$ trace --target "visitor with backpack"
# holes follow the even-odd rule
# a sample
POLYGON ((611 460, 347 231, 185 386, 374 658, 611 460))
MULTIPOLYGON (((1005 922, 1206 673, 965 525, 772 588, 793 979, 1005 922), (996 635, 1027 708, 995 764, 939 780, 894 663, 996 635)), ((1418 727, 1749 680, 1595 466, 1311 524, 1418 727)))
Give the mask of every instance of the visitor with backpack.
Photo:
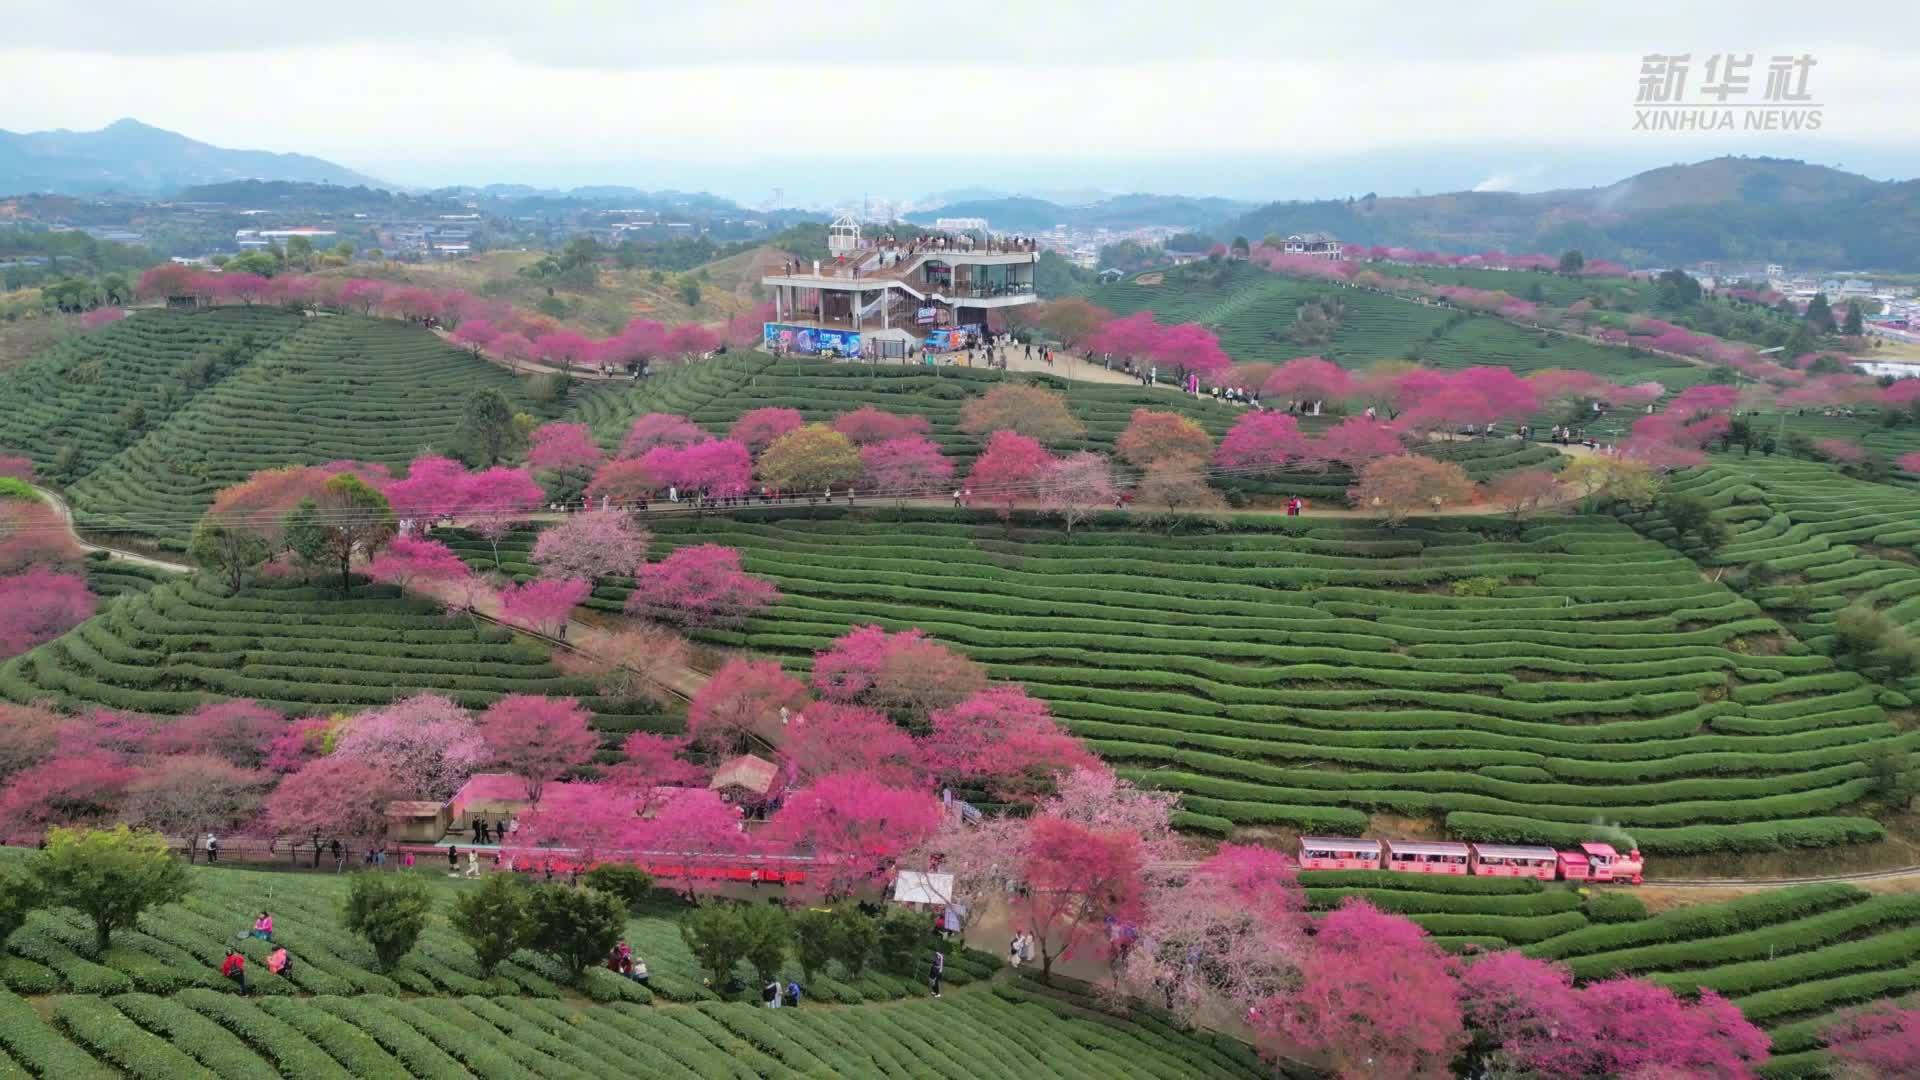
POLYGON ((282 946, 275 949, 269 956, 267 962, 270 973, 283 978, 291 978, 293 962, 286 949, 282 946))

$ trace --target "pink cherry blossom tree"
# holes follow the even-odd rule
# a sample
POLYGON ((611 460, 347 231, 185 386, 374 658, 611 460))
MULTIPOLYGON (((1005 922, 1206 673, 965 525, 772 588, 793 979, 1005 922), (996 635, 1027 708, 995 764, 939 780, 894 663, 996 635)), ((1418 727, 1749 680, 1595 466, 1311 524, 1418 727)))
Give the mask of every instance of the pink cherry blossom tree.
POLYGON ((888 786, 871 775, 844 771, 831 774, 788 794, 772 825, 779 839, 812 852, 816 861, 807 874, 806 891, 832 899, 847 896, 864 885, 891 876, 901 855, 932 835, 941 821, 941 804, 925 792, 888 786))
POLYGON ((1579 1003, 1599 1032, 1589 1063, 1594 1075, 1633 1075, 1644 1069, 1662 1067, 1677 1069, 1680 1075, 1745 1080, 1769 1057, 1770 1040, 1766 1034, 1747 1021, 1732 1004, 1711 991, 1703 991, 1695 1003, 1684 1003, 1668 988, 1640 980, 1621 978, 1591 984, 1579 991, 1579 1003))
POLYGON ((787 407, 769 406, 743 412, 729 430, 730 437, 746 447, 753 453, 763 450, 782 435, 803 425, 805 419, 799 410, 787 407))
POLYGON ((1123 952, 1115 966, 1115 988, 1120 997, 1145 1000, 1189 1021, 1211 1002, 1225 1000, 1243 1011, 1288 991, 1307 947, 1305 900, 1290 859, 1271 848, 1228 844, 1181 878, 1154 882, 1148 891, 1138 945, 1123 952))
POLYGON ((1417 926, 1401 916, 1384 914, 1362 899, 1349 898, 1320 922, 1312 946, 1302 959, 1298 991, 1264 1001, 1255 1015, 1256 1042, 1269 1042, 1276 1033, 1293 1043, 1327 1055, 1341 1076, 1363 1078, 1447 1077, 1452 1060, 1467 1043, 1457 989, 1446 954, 1417 926))
POLYGON ((386 768, 415 798, 442 799, 450 798, 469 775, 485 766, 490 755, 472 716, 448 698, 435 694, 420 694, 387 707, 358 714, 350 720, 336 742, 331 758, 386 768))
POLYGON ((508 619, 550 637, 560 635, 575 608, 585 601, 592 588, 590 582, 580 579, 536 578, 502 590, 499 595, 502 613, 508 619))
POLYGON ((655 791, 704 785, 708 777, 707 770, 684 757, 692 744, 692 737, 635 730, 622 741, 620 761, 611 767, 608 773, 610 781, 620 788, 634 792, 642 799, 645 813, 655 808, 655 791))
POLYGON ((833 772, 855 772, 895 789, 919 787, 918 749, 908 733, 879 710, 824 701, 807 706, 803 714, 795 716, 783 732, 783 753, 789 771, 788 786, 808 784, 833 772))
POLYGON ((703 883, 693 874, 701 856, 751 854, 759 847, 754 838, 746 833, 738 808, 724 801, 719 793, 702 788, 673 788, 662 801, 643 818, 633 837, 636 846, 646 851, 687 857, 666 860, 670 868, 664 876, 680 885, 683 895, 691 899, 703 883))
POLYGON ((1264 399, 1311 402, 1317 416, 1319 403, 1330 400, 1343 400, 1353 392, 1353 379, 1345 369, 1320 357, 1307 356, 1288 361, 1277 368, 1260 389, 1264 399))
POLYGON ((1057 724, 1043 700, 1030 697, 1020 686, 992 686, 950 707, 935 709, 930 715, 930 731, 921 744, 927 770, 950 785, 985 789, 1000 801, 1030 803, 1052 790, 1057 777, 1076 767, 1096 764, 1093 756, 1081 743, 1057 724))
POLYGON ((608 509, 569 515, 565 520, 542 531, 532 549, 531 558, 544 577, 593 581, 612 576, 631 577, 644 562, 653 537, 625 511, 608 509))
POLYGON ((417 583, 451 582, 466 578, 472 571, 445 543, 410 535, 395 537, 366 567, 364 572, 372 580, 406 589, 417 583))
POLYGON ((1110 464, 1104 456, 1090 451, 1081 451, 1050 461, 1039 476, 1038 495, 1043 505, 1062 521, 1069 536, 1075 526, 1099 512, 1116 507, 1119 490, 1110 464))
POLYGON ((700 491, 714 498, 743 496, 751 486, 753 467, 752 457, 745 445, 733 439, 709 440, 682 446, 657 446, 641 457, 643 467, 654 479, 656 485, 671 485, 685 492, 700 491))
POLYGON ((1920 452, 1911 452, 1901 455, 1895 459, 1895 463, 1902 471, 1913 474, 1920 475, 1920 452))
POLYGON ((687 710, 687 728, 694 740, 715 753, 737 753, 751 749, 757 744, 774 745, 781 737, 780 709, 805 710, 807 688, 772 661, 730 660, 723 665, 694 696, 687 710))
POLYGON ((1154 354, 1165 331, 1155 320, 1151 312, 1141 311, 1134 314, 1106 322, 1088 339, 1087 346, 1089 354, 1098 353, 1110 354, 1132 360, 1144 359, 1154 354))
POLYGON ((488 707, 479 717, 479 728, 486 750, 494 764, 523 779, 529 801, 538 802, 544 785, 593 760, 601 740, 589 727, 590 715, 573 697, 552 698, 526 694, 507 694, 488 707))
POLYGON ((904 415, 887 412, 870 405, 864 405, 854 410, 839 414, 833 421, 831 426, 855 444, 863 446, 919 436, 924 437, 930 433, 932 427, 925 417, 904 415))
POLYGON ((667 485, 658 480, 642 459, 616 459, 605 463, 596 472, 585 490, 586 497, 591 501, 604 500, 614 506, 633 506, 650 499, 667 485))
POLYGON ((80 576, 55 572, 43 566, 36 566, 21 574, 0 579, 0 657, 16 655, 61 635, 93 615, 97 600, 80 576))
POLYGON ((412 461, 404 478, 387 481, 378 485, 398 519, 427 523, 458 515, 464 508, 468 475, 460 463, 449 458, 436 455, 421 455, 412 461))
POLYGON ((143 750, 148 754, 164 756, 198 754, 215 756, 244 769, 265 767, 276 743, 292 727, 285 715, 250 700, 240 699, 207 704, 180 718, 155 725, 143 741, 143 750))
POLYGON ((1336 424, 1308 446, 1305 456, 1316 461, 1338 463, 1357 473, 1374 460, 1399 454, 1404 448, 1401 438, 1386 425, 1359 417, 1349 417, 1336 424))
POLYGON ((315 832, 332 837, 364 837, 380 835, 386 827, 385 810, 387 803, 417 794, 383 762, 352 759, 335 755, 316 759, 283 779, 266 802, 264 816, 269 827, 279 833, 305 836, 315 832))
POLYGON ((1159 860, 1175 859, 1179 854, 1171 817, 1179 802, 1175 793, 1140 788, 1103 765, 1090 763, 1072 766, 1060 775, 1053 794, 1041 804, 1039 812, 1101 831, 1121 831, 1140 839, 1144 856, 1159 860))
POLYGON ((1890 1078, 1915 1075, 1920 1069, 1920 1009, 1900 1007, 1892 1002, 1880 1002, 1844 1016, 1827 1028, 1824 1035, 1832 1058, 1847 1068, 1872 1078, 1890 1078))
POLYGON ((539 485, 523 470, 496 466, 468 476, 462 487, 461 511, 473 531, 490 543, 496 568, 500 567, 499 544, 513 530, 517 523, 541 505, 544 494, 539 485))
POLYGON ((672 624, 691 627, 738 626, 779 600, 779 590, 770 582, 742 571, 739 551, 718 545, 706 544, 677 549, 664 560, 642 566, 625 606, 628 612, 672 624))
POLYGON ((984 451, 976 460, 967 478, 967 485, 974 495, 996 506, 1002 521, 1009 523, 1015 503, 1019 498, 1032 498, 1037 492, 1040 475, 1053 458, 1037 440, 1006 430, 992 432, 984 451))
POLYGON ((863 445, 860 451, 864 484, 878 494, 894 496, 903 502, 909 496, 938 493, 950 484, 954 471, 953 462, 944 456, 937 444, 922 436, 906 436, 863 445))
POLYGON ((559 472, 591 474, 605 457, 586 424, 554 422, 542 425, 531 432, 527 466, 538 472, 559 472))
POLYGON ((136 771, 123 755, 97 747, 79 746, 61 749, 52 756, 14 774, 0 792, 0 835, 15 843, 29 843, 43 836, 46 829, 55 825, 80 825, 104 823, 118 813, 136 771))
POLYGON ((1273 411, 1252 411, 1241 416, 1220 443, 1213 459, 1220 468, 1247 475, 1273 475, 1283 472, 1289 465, 1301 460, 1306 455, 1307 439, 1299 430, 1297 421, 1293 416, 1273 411))
POLYGON ((635 418, 622 442, 618 456, 622 458, 636 458, 659 446, 684 446, 705 440, 711 436, 685 417, 670 414, 648 413, 635 418))
POLYGON ((1185 323, 1166 328, 1153 343, 1149 355, 1158 363, 1186 374, 1197 375, 1205 382, 1225 373, 1232 362, 1221 347, 1215 333, 1197 324, 1185 323))
POLYGON ((1099 832, 1070 821, 1044 816, 1030 822, 1023 847, 1020 878, 1026 888, 1010 902, 1012 924, 1031 933, 1040 958, 1042 982, 1050 982, 1053 963, 1100 938, 1109 917, 1121 923, 1137 923, 1143 913, 1143 859, 1138 838, 1122 831, 1099 832))

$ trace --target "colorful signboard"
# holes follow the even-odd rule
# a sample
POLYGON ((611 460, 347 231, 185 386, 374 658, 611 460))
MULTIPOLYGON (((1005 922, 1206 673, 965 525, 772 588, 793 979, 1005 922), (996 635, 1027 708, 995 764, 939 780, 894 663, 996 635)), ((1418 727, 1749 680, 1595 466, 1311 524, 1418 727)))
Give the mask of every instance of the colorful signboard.
POLYGON ((770 350, 805 355, 823 355, 837 357, 855 357, 861 355, 862 345, 861 334, 853 331, 810 327, 769 322, 763 326, 763 343, 770 350))

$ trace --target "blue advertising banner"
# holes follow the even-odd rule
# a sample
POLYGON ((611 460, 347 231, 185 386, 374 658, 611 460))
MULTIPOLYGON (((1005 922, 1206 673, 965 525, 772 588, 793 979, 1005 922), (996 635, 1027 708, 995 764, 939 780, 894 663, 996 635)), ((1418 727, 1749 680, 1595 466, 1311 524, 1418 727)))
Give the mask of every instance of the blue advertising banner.
POLYGON ((841 357, 855 357, 861 355, 862 341, 859 332, 775 323, 765 323, 763 329, 763 341, 766 349, 804 355, 823 355, 841 357))

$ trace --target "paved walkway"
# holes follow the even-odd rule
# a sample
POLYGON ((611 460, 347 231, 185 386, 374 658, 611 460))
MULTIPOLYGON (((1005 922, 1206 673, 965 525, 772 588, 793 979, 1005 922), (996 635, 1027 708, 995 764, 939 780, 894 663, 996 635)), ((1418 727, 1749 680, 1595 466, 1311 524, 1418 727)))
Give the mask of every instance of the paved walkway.
POLYGON ((71 508, 63 498, 51 491, 35 486, 34 490, 41 500, 56 510, 61 516, 74 542, 83 550, 89 552, 105 552, 111 560, 120 561, 168 572, 190 572, 193 568, 189 564, 159 558, 122 549, 92 544, 81 538, 75 527, 71 508))

